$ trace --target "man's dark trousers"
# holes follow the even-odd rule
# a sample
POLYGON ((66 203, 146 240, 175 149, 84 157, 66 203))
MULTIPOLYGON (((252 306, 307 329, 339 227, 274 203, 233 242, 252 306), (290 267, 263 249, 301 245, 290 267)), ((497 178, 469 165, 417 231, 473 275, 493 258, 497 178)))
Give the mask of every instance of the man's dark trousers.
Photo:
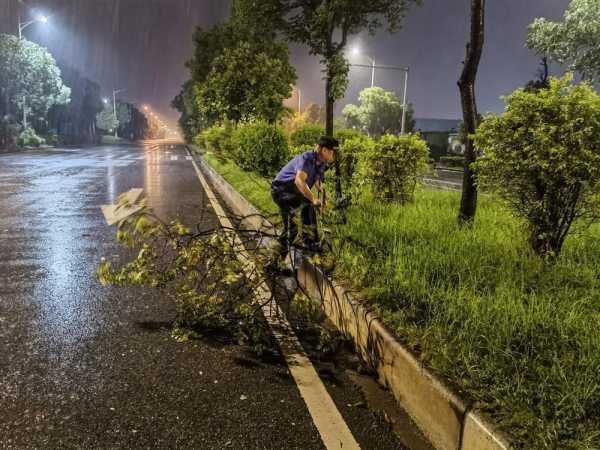
POLYGON ((291 245, 294 241, 297 235, 298 227, 295 219, 298 209, 301 209, 301 215, 303 226, 303 242, 305 247, 312 248, 318 241, 316 214, 314 207, 308 200, 299 190, 293 181, 287 182, 273 181, 271 188, 271 192, 273 200, 279 207, 283 222, 283 233, 279 236, 280 250, 280 255, 285 258, 291 245))

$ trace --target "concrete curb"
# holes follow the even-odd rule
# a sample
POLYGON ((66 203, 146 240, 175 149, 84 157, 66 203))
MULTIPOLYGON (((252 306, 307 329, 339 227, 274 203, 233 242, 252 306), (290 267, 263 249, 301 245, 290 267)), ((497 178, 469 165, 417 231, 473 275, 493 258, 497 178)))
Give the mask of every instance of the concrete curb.
MULTIPOLYGON (((299 270, 298 280, 310 296, 321 301, 328 317, 343 333, 353 338, 357 349, 367 363, 378 372, 380 383, 389 388, 397 400, 411 416, 419 427, 437 449, 444 450, 507 450, 511 448, 506 438, 498 432, 481 414, 472 410, 440 380, 430 372, 403 346, 393 336, 376 316, 365 308, 349 291, 327 279, 319 269, 305 260, 299 270)), ((245 225, 257 230, 273 229, 272 225, 260 217, 260 213, 205 161, 201 159, 199 166, 231 210, 239 216, 249 216, 245 225)))

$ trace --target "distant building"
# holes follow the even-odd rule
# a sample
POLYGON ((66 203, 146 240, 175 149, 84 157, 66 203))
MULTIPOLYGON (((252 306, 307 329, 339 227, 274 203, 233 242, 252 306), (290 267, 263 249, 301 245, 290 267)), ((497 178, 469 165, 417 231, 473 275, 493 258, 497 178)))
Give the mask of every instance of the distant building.
POLYGON ((431 158, 437 161, 441 156, 445 156, 450 153, 454 153, 454 149, 458 147, 459 129, 462 122, 461 120, 427 118, 416 118, 414 132, 420 132, 429 145, 431 158))

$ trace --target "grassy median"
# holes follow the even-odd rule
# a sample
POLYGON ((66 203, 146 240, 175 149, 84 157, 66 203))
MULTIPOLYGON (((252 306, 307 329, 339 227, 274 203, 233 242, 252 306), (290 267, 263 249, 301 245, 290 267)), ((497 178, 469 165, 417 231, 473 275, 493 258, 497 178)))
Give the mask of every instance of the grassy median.
MULTIPOLYGON (((347 225, 336 227, 334 235, 340 273, 362 290, 365 299, 375 307, 388 327, 434 371, 443 377, 465 397, 490 414, 515 439, 516 447, 529 449, 542 448, 600 448, 600 264, 600 226, 576 230, 566 243, 561 256, 555 265, 546 265, 529 250, 523 225, 490 196, 481 196, 475 227, 461 230, 456 222, 460 193, 420 189, 413 203, 407 205, 383 204, 367 199, 349 208, 347 225)), ((239 169, 232 163, 223 163, 208 155, 208 162, 248 199, 264 211, 273 212, 267 181, 239 169)))

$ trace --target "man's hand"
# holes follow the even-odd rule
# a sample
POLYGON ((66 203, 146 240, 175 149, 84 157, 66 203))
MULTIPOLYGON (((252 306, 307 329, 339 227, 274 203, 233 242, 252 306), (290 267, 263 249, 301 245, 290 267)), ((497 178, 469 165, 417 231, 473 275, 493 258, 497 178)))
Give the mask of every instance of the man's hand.
POLYGON ((318 207, 322 206, 321 200, 317 198, 314 198, 312 202, 312 204, 314 207, 318 207))

